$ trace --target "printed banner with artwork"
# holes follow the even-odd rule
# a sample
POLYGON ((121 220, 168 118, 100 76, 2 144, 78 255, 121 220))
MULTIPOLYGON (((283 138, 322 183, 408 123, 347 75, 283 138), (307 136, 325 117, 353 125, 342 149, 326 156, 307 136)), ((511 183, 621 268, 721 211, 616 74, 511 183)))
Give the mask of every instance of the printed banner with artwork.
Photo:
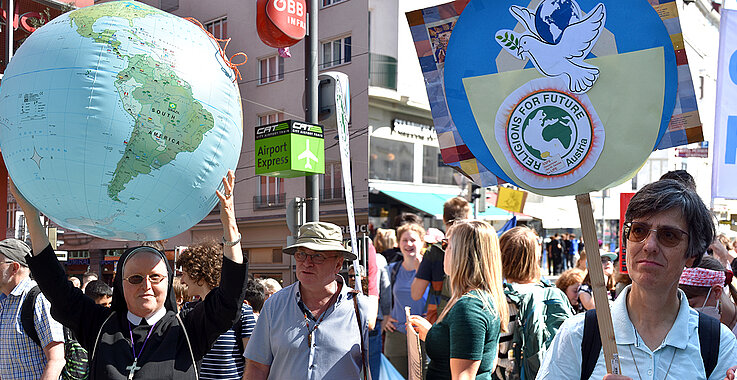
POLYGON ((545 0, 494 2, 472 0, 454 2, 406 14, 424 76, 443 160, 484 187, 508 182, 543 195, 574 195, 604 189, 630 179, 653 150, 688 144, 703 139, 675 1, 633 1, 545 0))

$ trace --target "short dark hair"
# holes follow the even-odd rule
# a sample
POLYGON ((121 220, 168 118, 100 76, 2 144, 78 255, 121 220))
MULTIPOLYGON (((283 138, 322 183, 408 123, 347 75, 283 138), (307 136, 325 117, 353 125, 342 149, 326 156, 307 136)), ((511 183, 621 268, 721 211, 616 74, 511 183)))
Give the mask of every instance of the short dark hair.
POLYGON ((451 224, 458 220, 468 219, 470 211, 470 205, 468 201, 464 198, 460 197, 454 197, 445 202, 443 208, 443 222, 447 225, 451 224))
POLYGON ((714 239, 716 231, 712 214, 694 189, 677 180, 669 179, 663 179, 647 185, 637 192, 629 203, 625 216, 625 222, 630 222, 635 219, 650 216, 654 214, 667 211, 673 209, 681 211, 685 222, 688 227, 688 247, 686 253, 687 258, 696 258, 693 265, 697 265, 708 247, 714 239))
POLYGON ((417 224, 423 227, 423 219, 416 214, 407 212, 403 212, 396 216, 394 220, 394 229, 406 224, 417 224))
POLYGON ((88 283, 84 290, 85 295, 96 301, 100 298, 106 296, 112 296, 113 292, 112 288, 104 282, 100 280, 93 280, 88 283))
POLYGON ((245 296, 245 300, 249 303, 255 313, 260 313, 264 303, 265 299, 265 289, 263 283, 259 280, 249 278, 247 285, 245 296))
POLYGON ((666 173, 661 176, 660 180, 668 179, 675 180, 694 190, 696 189, 696 184, 693 176, 689 174, 686 170, 674 170, 666 173))

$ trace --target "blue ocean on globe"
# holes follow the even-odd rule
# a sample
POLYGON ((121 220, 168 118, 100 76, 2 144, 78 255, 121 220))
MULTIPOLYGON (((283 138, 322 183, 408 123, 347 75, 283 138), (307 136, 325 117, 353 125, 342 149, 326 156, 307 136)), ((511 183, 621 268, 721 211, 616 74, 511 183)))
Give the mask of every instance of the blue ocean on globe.
POLYGON ((224 57, 219 46, 199 25, 138 2, 116 1, 83 8, 61 15, 33 33, 16 52, 5 71, 0 88, 0 148, 11 178, 21 193, 44 214, 62 227, 110 240, 161 240, 180 234, 196 224, 210 212, 218 201, 215 193, 228 169, 235 169, 240 154, 242 138, 242 107, 234 71, 224 57))
POLYGON ((563 31, 570 25, 581 20, 581 13, 579 5, 573 0, 545 0, 538 5, 535 14, 535 26, 540 37, 550 44, 556 44, 560 41, 563 31))

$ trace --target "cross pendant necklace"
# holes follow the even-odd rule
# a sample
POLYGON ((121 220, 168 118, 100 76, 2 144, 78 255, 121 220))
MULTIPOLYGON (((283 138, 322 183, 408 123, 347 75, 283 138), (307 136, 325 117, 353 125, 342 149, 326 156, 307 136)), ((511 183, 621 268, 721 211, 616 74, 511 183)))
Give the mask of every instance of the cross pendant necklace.
POLYGON ((137 358, 135 358, 131 366, 126 367, 126 369, 130 371, 128 376, 128 380, 133 380, 135 372, 141 369, 141 367, 138 367, 137 364, 137 358))
POLYGON ((129 329, 134 360, 132 364, 125 369, 129 370, 128 380, 133 380, 135 372, 143 368, 138 366, 137 367, 137 362, 147 342, 153 331, 155 326, 158 320, 150 329, 143 343, 140 351, 136 355, 135 349, 135 345, 133 336, 132 331, 131 323, 129 321, 129 329))

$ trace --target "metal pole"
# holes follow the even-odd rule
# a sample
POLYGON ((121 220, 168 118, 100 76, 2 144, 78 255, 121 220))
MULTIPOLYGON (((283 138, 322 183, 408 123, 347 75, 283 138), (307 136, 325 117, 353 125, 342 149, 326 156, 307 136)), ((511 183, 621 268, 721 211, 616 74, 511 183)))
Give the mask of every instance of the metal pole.
MULTIPOLYGON (((306 122, 317 124, 318 120, 318 44, 319 40, 318 35, 318 0, 308 0, 308 31, 305 44, 305 68, 306 80, 305 84, 306 104, 306 122)), ((305 178, 306 212, 306 222, 319 221, 319 175, 312 175, 305 178)))
MULTIPOLYGON (((13 34, 14 6, 14 0, 5 0, 3 3, 6 14, 5 42, 5 53, 3 59, 3 72, 7 66, 12 56, 14 47, 13 42, 14 38, 13 34)), ((7 206, 8 188, 7 190, 8 173, 3 160, 0 156, 0 185, 0 208, 0 217, 2 220, 0 223, 0 238, 5 238, 7 231, 6 215, 7 211, 7 206)))
POLYGON ((5 5, 6 15, 5 42, 5 54, 3 58, 5 67, 7 66, 13 54, 14 44, 14 35, 13 31, 14 23, 14 0, 7 0, 3 1, 4 5, 5 5))

